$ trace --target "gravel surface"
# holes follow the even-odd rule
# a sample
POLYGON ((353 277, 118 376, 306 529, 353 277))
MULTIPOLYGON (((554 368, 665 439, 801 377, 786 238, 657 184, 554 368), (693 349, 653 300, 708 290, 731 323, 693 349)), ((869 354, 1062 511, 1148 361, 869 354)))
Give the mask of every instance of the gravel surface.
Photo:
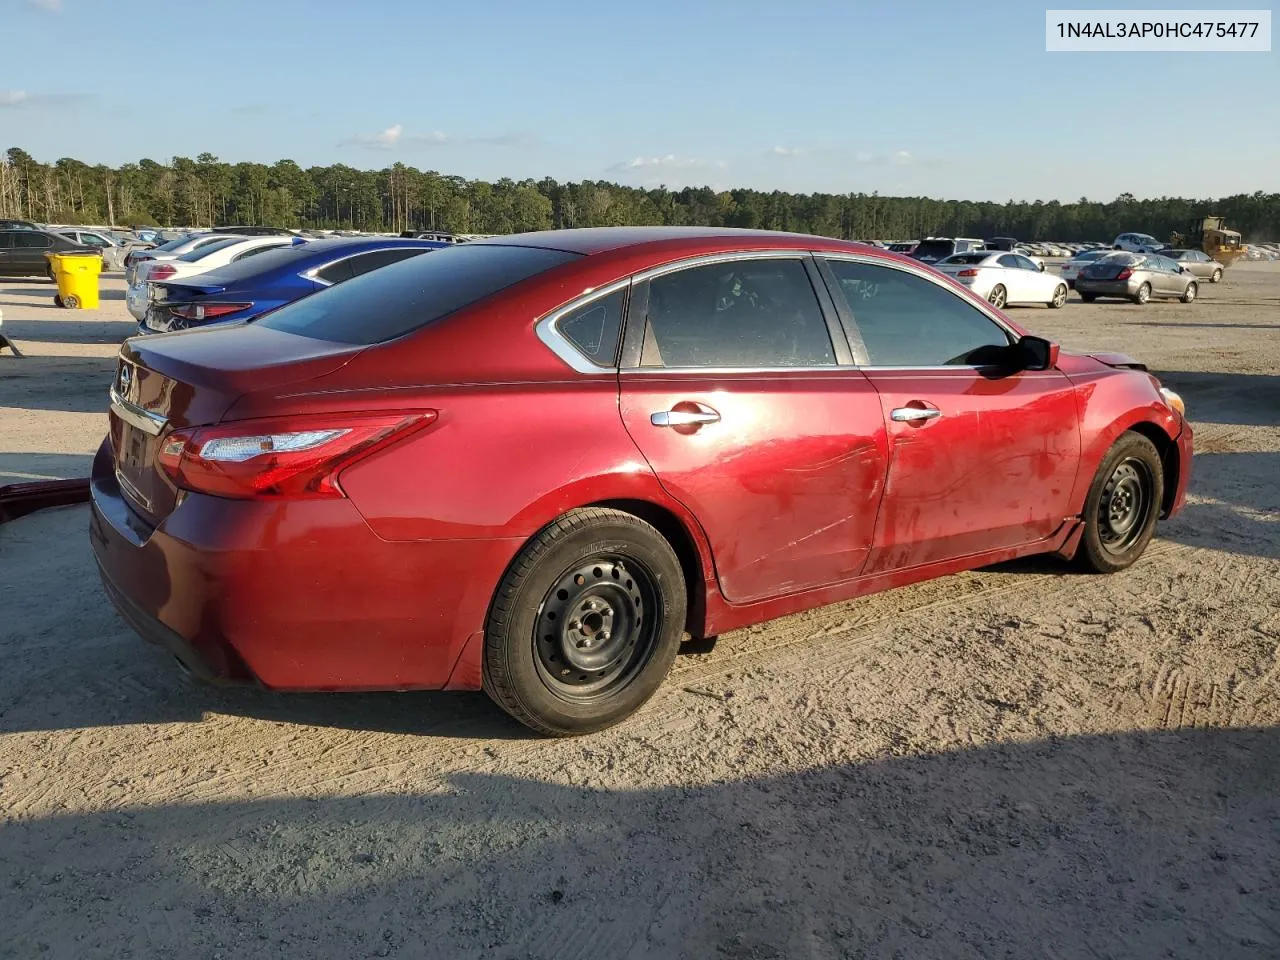
MULTIPOLYGON (((1077 576, 1052 561, 1026 560, 812 611, 686 648, 664 689, 632 722, 573 742, 534 740, 477 694, 286 696, 196 687, 116 619, 95 578, 82 506, 40 512, 0 528, 0 957, 314 957, 707 958, 1278 957, 1280 940, 1280 264, 1241 263, 1194 303, 1100 304, 1012 311, 1021 323, 1068 346, 1122 350, 1145 360, 1187 399, 1198 443, 1189 503, 1130 572, 1110 577, 1077 576)), ((130 332, 120 279, 106 280, 102 310, 72 314, 52 307, 49 284, 0 281, 4 329, 29 356, 0 355, 0 481, 83 475, 105 428, 104 397, 118 342, 130 332)))

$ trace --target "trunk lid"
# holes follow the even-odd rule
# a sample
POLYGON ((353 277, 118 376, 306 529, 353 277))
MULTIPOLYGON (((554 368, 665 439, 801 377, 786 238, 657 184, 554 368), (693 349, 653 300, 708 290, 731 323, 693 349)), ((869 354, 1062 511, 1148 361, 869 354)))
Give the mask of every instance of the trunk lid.
POLYGON ((252 325, 236 325, 172 334, 133 338, 122 345, 111 391, 110 431, 117 481, 134 508, 152 524, 160 523, 178 503, 178 492, 157 464, 156 456, 164 439, 176 428, 216 424, 233 404, 244 394, 314 379, 336 371, 362 351, 365 347, 317 340, 252 325))

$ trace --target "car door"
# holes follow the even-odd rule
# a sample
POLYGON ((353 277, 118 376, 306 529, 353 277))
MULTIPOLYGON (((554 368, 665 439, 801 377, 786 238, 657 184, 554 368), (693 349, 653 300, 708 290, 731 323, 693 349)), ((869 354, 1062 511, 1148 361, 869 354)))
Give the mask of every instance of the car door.
POLYGON ((637 279, 630 306, 620 378, 620 412, 627 430, 666 492, 696 516, 710 543, 721 591, 730 602, 743 603, 805 590, 857 577, 870 551, 886 469, 886 431, 876 390, 855 367, 823 284, 806 254, 720 256, 637 279))
POLYGON ((1011 253, 1007 253, 1000 256, 997 261, 998 265, 1003 268, 1002 275, 1002 281, 1006 286, 1008 302, 1025 302, 1034 299, 1034 292, 1031 288, 1031 284, 1028 278, 1019 265, 1017 256, 1011 253))
POLYGON ((18 274, 31 276, 44 275, 49 271, 50 265, 44 254, 53 248, 53 239, 43 232, 33 231, 17 231, 14 236, 14 247, 12 251, 12 263, 14 271, 18 274))
POLYGON ((862 259, 828 257, 823 268, 849 317, 854 353, 866 356, 862 370, 879 393, 889 433, 890 466, 871 552, 864 573, 881 573, 1026 544, 1050 538, 1071 515, 1070 495, 1076 479, 1080 446, 1077 408, 1072 384, 1058 369, 1005 372, 991 362, 1005 356, 1015 337, 988 312, 923 272, 862 259), (852 290, 874 291, 873 295, 849 296, 852 290))
POLYGON ((1025 256, 1014 254, 1014 258, 1021 273, 1020 275, 1028 286, 1028 292, 1025 302, 1036 303, 1046 303, 1052 300, 1054 292, 1060 281, 1061 277, 1043 272, 1036 263, 1025 256))
POLYGON ((0 231, 0 276, 12 276, 17 275, 13 265, 14 261, 14 236, 18 231, 0 231))
POLYGON ((1165 256, 1156 256, 1152 258, 1155 262, 1161 292, 1166 296, 1181 295, 1189 278, 1181 272, 1181 266, 1175 261, 1165 256))

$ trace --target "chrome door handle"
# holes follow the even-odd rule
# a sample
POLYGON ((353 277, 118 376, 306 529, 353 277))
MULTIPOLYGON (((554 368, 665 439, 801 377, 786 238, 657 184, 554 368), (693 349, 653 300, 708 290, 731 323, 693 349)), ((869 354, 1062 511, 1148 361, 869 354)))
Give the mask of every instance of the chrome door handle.
POLYGON ((891 410, 891 419, 896 422, 921 422, 933 419, 941 416, 941 411, 935 408, 902 407, 891 410))
POLYGON ((696 410, 670 410, 651 413, 650 421, 654 426, 667 427, 696 426, 719 422, 720 416, 718 412, 709 406, 699 403, 695 403, 696 410))

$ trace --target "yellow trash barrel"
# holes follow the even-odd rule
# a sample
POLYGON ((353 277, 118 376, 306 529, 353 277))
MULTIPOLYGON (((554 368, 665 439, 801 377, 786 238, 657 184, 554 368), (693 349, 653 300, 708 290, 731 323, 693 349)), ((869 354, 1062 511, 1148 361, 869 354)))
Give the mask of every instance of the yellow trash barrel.
POLYGON ((60 306, 72 309, 97 309, 100 303, 99 280, 102 264, 101 254, 96 252, 86 253, 46 253, 59 290, 54 301, 60 306))

